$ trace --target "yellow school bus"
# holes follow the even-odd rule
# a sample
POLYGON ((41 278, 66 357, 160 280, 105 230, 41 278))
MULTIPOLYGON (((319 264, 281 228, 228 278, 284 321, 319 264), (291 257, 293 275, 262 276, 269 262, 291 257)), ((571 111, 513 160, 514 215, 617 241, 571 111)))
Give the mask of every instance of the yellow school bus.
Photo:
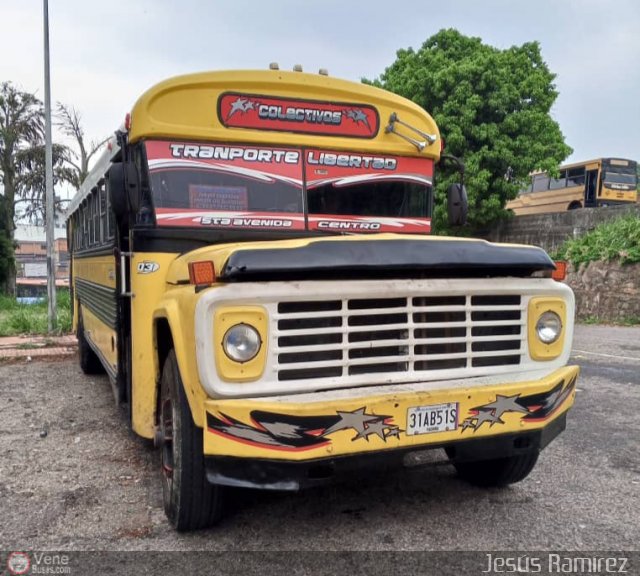
MULTIPOLYGON (((122 404, 128 406, 133 431, 158 443, 165 510, 176 530, 191 530, 214 524, 224 511, 226 486, 294 491, 338 478, 346 472, 399 465, 408 451, 442 448, 462 478, 481 486, 507 485, 527 477, 543 448, 564 429, 567 411, 573 403, 578 367, 567 366, 573 334, 574 298, 569 287, 550 278, 554 264, 540 248, 457 238, 430 237, 434 168, 441 158, 440 133, 431 116, 409 100, 370 86, 294 70, 211 72, 177 77, 156 85, 141 96, 71 204, 68 217, 75 330, 79 340, 80 365, 85 372, 107 371, 122 404)), ((462 224, 467 210, 463 184, 449 187, 450 222, 462 224)))
POLYGON ((513 210, 515 216, 568 211, 576 209, 635 203, 637 199, 637 181, 636 162, 628 159, 608 158, 601 158, 595 160, 559 166, 559 178, 553 178, 541 171, 532 173, 527 187, 521 191, 515 199, 507 203, 506 208, 513 210))

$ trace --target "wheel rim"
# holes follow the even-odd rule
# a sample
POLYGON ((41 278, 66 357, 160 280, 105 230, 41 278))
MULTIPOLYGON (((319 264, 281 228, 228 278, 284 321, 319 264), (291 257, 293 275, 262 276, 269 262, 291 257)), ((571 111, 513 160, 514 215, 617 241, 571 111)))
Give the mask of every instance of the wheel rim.
POLYGON ((161 438, 162 446, 161 450, 162 458, 161 456, 162 476, 170 493, 173 482, 174 460, 174 418, 173 403, 171 399, 167 398, 162 402, 161 415, 161 438))

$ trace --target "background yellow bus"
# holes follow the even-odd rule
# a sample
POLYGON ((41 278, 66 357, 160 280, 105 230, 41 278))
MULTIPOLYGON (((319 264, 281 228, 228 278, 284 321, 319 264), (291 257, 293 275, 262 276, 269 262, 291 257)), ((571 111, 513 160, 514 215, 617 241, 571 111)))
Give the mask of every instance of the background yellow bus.
POLYGON ((559 168, 559 178, 552 178, 545 172, 532 172, 528 187, 522 190, 517 198, 507 203, 506 208, 512 210, 518 216, 522 215, 559 212, 587 207, 594 207, 637 202, 637 181, 636 162, 628 159, 603 158, 590 161, 564 165, 559 168))

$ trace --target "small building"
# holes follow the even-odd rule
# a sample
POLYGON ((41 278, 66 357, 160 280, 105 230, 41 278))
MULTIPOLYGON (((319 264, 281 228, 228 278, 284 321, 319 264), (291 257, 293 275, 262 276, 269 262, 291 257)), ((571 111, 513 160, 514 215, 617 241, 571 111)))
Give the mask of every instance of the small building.
MULTIPOLYGON (((23 279, 27 280, 46 279, 47 275, 47 255, 46 232, 45 228, 39 226, 25 225, 19 225, 15 231, 14 238, 16 243, 15 256, 16 261, 17 281, 23 279)), ((69 280, 69 255, 65 228, 54 228, 56 271, 55 276, 57 280, 69 280)))

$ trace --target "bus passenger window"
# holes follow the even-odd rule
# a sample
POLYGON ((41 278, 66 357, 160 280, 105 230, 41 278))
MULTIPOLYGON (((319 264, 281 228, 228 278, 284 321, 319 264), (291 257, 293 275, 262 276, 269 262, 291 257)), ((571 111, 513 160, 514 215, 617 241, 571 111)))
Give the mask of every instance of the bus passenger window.
POLYGON ((549 188, 552 190, 561 189, 566 186, 566 171, 561 171, 558 179, 553 178, 550 180, 550 184, 549 188))
POLYGON ((549 189, 549 177, 545 174, 539 174, 534 176, 533 181, 533 187, 532 191, 534 192, 545 191, 549 189))
POLYGON ((569 169, 567 172, 567 186, 584 186, 585 182, 585 168, 583 167, 581 168, 569 169))

